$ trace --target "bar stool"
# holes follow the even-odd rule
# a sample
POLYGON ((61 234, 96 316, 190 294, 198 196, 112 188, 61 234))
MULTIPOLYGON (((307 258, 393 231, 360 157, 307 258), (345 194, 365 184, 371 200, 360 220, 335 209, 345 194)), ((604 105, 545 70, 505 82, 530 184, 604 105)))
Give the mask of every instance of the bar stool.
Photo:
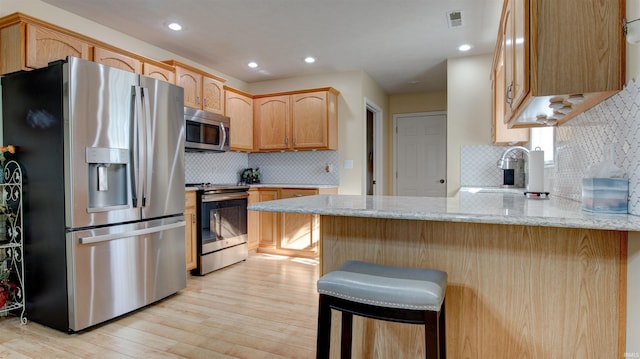
POLYGON ((336 270, 325 275, 318 280, 319 304, 317 346, 317 358, 329 358, 331 330, 331 308, 342 312, 341 348, 341 358, 351 358, 352 326, 352 315, 356 315, 381 320, 425 325, 425 346, 427 359, 442 359, 446 358, 445 335, 445 309, 444 300, 447 283, 447 273, 434 269, 410 268, 381 265, 358 261, 348 261, 336 270))

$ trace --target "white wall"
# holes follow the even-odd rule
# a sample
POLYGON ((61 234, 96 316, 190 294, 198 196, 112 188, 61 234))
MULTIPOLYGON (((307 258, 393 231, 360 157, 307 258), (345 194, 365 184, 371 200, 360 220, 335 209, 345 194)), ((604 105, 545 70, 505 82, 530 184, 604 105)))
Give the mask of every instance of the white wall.
POLYGON ((373 101, 378 101, 377 105, 381 107, 386 116, 388 112, 388 103, 387 96, 373 80, 364 71, 351 71, 331 74, 298 77, 279 80, 266 81, 249 84, 248 92, 254 94, 270 93, 288 91, 299 89, 331 86, 340 91, 338 110, 339 126, 338 131, 339 137, 338 146, 341 164, 339 194, 364 194, 364 180, 365 160, 364 156, 366 143, 365 133, 366 129, 364 99, 366 97, 373 101), (344 160, 353 160, 353 169, 344 169, 344 160))
POLYGON ((447 61, 447 182, 447 195, 450 196, 460 189, 460 153, 462 145, 487 144, 491 143, 491 97, 490 74, 493 55, 482 55, 451 59, 447 61))

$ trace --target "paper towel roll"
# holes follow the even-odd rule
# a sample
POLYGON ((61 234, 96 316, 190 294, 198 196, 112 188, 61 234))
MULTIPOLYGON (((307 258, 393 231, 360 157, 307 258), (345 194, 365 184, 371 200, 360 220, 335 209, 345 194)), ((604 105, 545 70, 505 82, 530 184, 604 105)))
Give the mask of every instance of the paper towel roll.
POLYGON ((529 175, 529 179, 527 189, 530 192, 544 192, 544 151, 540 150, 534 150, 529 152, 528 158, 529 162, 528 167, 529 175))

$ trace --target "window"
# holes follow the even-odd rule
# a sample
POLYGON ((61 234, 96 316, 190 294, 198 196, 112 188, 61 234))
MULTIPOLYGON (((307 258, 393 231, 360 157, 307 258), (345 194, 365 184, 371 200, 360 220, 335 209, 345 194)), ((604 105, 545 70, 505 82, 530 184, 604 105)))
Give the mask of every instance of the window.
POLYGON ((544 151, 544 162, 545 166, 554 166, 555 140, 555 127, 536 127, 531 129, 530 149, 534 150, 539 147, 540 149, 544 151))

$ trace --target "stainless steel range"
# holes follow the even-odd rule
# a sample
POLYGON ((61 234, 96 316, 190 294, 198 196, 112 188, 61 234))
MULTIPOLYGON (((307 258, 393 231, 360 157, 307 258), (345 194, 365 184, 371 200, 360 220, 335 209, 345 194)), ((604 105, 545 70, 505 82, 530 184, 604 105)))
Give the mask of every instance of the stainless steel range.
POLYGON ((248 256, 247 214, 248 186, 229 184, 207 184, 190 184, 186 186, 198 187, 197 208, 198 233, 197 238, 197 267, 191 271, 193 275, 203 275, 229 265, 245 260, 248 256))

